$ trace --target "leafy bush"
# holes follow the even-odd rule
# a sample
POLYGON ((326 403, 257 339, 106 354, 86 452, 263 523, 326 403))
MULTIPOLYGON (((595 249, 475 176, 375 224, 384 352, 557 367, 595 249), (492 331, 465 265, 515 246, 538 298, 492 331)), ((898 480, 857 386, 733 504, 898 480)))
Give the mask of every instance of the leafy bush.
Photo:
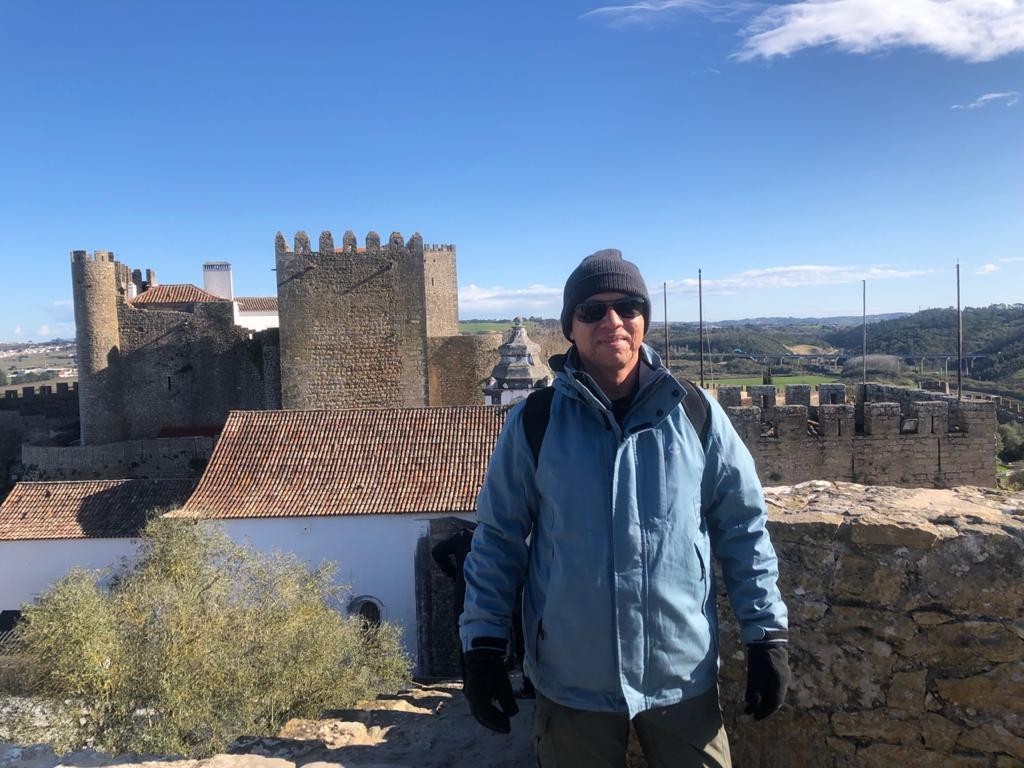
POLYGON ((16 638, 16 651, 25 663, 27 690, 58 711, 72 709, 71 726, 57 748, 66 749, 87 745, 106 751, 208 755, 222 750, 241 734, 274 734, 290 717, 318 717, 325 709, 348 706, 384 691, 394 691, 409 679, 410 665, 401 648, 396 626, 370 626, 358 617, 345 617, 337 610, 343 598, 329 566, 311 570, 293 556, 269 555, 236 545, 215 525, 157 518, 144 532, 139 559, 112 577, 78 570, 69 574, 32 605, 27 605, 16 638))
POLYGON ((1007 463, 1024 459, 1024 429, 1018 423, 1008 423, 997 426, 997 455, 1002 462, 1007 463))

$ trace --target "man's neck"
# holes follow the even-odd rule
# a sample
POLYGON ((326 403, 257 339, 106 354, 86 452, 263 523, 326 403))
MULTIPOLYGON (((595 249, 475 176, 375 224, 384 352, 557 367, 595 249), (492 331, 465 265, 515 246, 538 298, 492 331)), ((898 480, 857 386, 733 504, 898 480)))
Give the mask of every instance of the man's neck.
POLYGON ((629 372, 608 372, 583 368, 591 377, 610 401, 614 401, 635 393, 639 384, 639 359, 629 372))

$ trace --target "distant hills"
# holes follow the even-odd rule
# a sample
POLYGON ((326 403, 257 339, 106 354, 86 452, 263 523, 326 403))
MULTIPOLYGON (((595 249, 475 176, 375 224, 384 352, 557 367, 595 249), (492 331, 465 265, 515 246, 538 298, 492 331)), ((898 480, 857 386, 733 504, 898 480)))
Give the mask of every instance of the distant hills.
MULTIPOLYGON (((797 348, 834 349, 845 355, 860 355, 863 335, 862 318, 858 316, 831 317, 763 317, 705 323, 705 350, 715 354, 784 355, 797 348)), ((1024 304, 1001 304, 985 307, 970 307, 963 310, 964 350, 966 356, 981 355, 970 364, 970 377, 974 379, 1021 384, 1024 380, 1024 304)), ((957 348, 957 314, 954 307, 928 309, 913 313, 893 313, 868 315, 867 340, 869 353, 907 357, 955 355, 957 348)), ((695 354, 700 349, 697 323, 669 322, 669 343, 673 356, 695 354)), ((531 335, 556 337, 561 342, 557 321, 531 318, 531 335)), ((659 349, 663 346, 663 325, 654 318, 648 340, 659 349)), ((512 324, 508 321, 490 329, 504 329, 512 324)), ((465 330, 472 326, 462 323, 465 330)))
MULTIPOLYGON (((715 322, 713 325, 723 327, 742 325, 787 327, 785 326, 805 326, 814 325, 826 327, 831 326, 842 327, 855 326, 859 327, 862 323, 864 318, 860 315, 855 316, 805 317, 763 317, 715 322)), ((883 314, 866 315, 868 324, 906 317, 911 313, 889 313, 883 314)))

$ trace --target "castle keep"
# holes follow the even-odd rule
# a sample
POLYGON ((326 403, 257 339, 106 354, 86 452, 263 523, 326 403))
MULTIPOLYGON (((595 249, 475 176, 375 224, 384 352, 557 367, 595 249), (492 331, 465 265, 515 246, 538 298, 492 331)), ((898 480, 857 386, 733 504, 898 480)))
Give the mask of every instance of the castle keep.
POLYGON ((318 250, 313 251, 305 231, 296 234, 293 249, 279 232, 275 241, 281 352, 281 399, 283 408, 296 409, 479 404, 480 384, 490 370, 496 345, 492 337, 459 337, 457 310, 456 250, 453 245, 425 245, 417 232, 407 242, 395 231, 384 245, 376 233, 371 231, 360 248, 352 231, 346 232, 338 248, 329 230, 320 234, 318 250))
POLYGON ((360 248, 352 231, 346 232, 339 248, 326 230, 313 251, 307 234, 298 232, 291 249, 279 232, 275 241, 278 296, 232 299, 229 266, 221 262, 204 265, 221 288, 209 292, 192 285, 158 285, 153 271, 132 270, 106 251, 72 253, 72 276, 79 357, 81 444, 92 445, 146 438, 217 433, 230 410, 451 406, 481 403, 481 388, 497 357, 498 335, 459 336, 455 246, 424 245, 419 233, 406 240, 396 231, 385 244, 371 231, 360 248), (254 331, 241 325, 240 315, 276 308, 280 327, 254 331))

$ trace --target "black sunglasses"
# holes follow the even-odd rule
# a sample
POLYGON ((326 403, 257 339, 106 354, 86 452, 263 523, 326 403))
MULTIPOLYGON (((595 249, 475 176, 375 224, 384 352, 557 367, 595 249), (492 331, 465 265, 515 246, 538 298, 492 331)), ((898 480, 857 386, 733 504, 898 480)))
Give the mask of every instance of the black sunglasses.
POLYGON ((575 308, 575 316, 580 322, 590 324, 599 322, 604 318, 609 308, 613 309, 621 319, 633 319, 643 314, 647 303, 643 297, 625 297, 609 301, 589 300, 578 304, 575 308))

